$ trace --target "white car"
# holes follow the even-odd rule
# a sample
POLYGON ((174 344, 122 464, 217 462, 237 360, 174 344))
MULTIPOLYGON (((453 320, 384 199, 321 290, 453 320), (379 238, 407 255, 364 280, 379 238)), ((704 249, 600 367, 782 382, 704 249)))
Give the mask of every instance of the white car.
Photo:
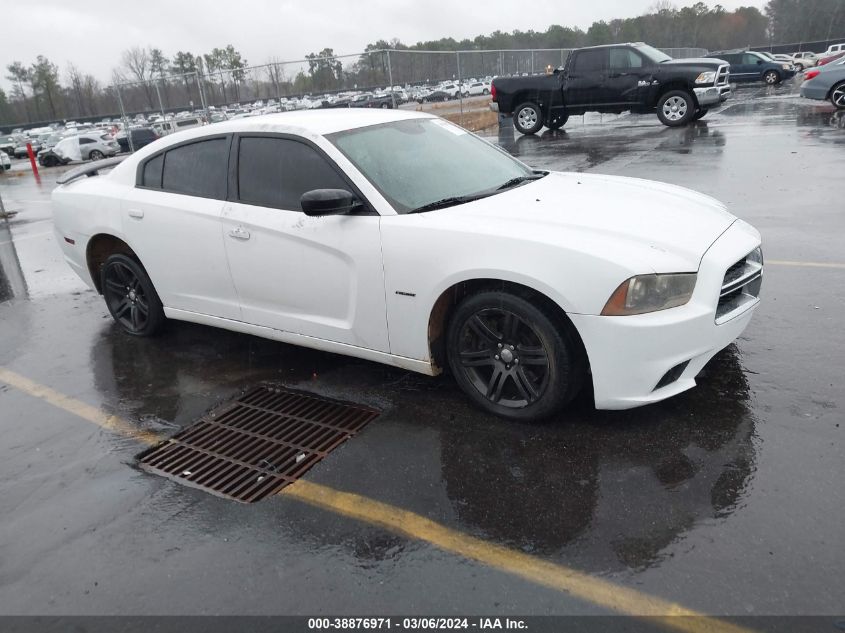
POLYGON ((106 175, 88 178, 106 162, 65 173, 52 195, 55 229, 68 264, 83 280, 103 294, 111 315, 129 335, 154 335, 168 318, 200 323, 379 362, 434 376, 447 368, 472 400, 487 411, 514 419, 535 419, 555 413, 591 380, 596 408, 623 409, 659 401, 690 388, 703 365, 744 331, 758 303, 763 268, 760 233, 708 196, 667 184, 614 176, 536 171, 460 127, 428 114, 400 110, 341 109, 287 113, 226 122, 171 135, 135 152, 106 175))
POLYGON ((4 151, 0 151, 0 172, 7 171, 11 169, 11 160, 8 154, 4 151))
POLYGON ((490 90, 491 86, 490 83, 482 82, 474 82, 469 84, 467 91, 468 95, 472 96, 485 95, 490 94, 490 90))
POLYGON ((796 68, 800 71, 810 67, 815 66, 818 62, 818 57, 815 53, 808 51, 796 52, 791 56, 792 61, 796 68))

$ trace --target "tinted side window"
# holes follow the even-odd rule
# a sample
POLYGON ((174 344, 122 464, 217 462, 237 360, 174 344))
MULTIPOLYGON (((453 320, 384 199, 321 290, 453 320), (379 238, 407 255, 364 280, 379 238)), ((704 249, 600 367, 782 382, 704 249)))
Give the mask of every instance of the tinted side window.
POLYGON ((605 69, 607 56, 606 56, 606 49, 590 50, 578 52, 575 60, 574 69, 579 72, 590 72, 601 71, 605 69))
POLYGON ((165 156, 162 180, 162 188, 167 191, 217 199, 225 199, 226 193, 228 154, 228 139, 219 138, 185 145, 168 151, 165 156))
POLYGON ((96 142, 92 139, 83 137, 79 139, 79 144, 81 145, 86 144, 90 144, 96 142))
POLYGON ((766 61, 754 55, 747 53, 743 55, 743 59, 741 63, 746 64, 755 65, 761 61, 766 61))
POLYGON ((159 154, 159 155, 147 161, 144 167, 142 175, 142 186, 152 188, 160 189, 162 182, 162 168, 164 160, 164 154, 159 154))
POLYGON ((349 187, 328 162, 316 151, 308 145, 293 140, 265 137, 245 137, 240 139, 238 170, 239 201, 246 203, 290 210, 300 210, 300 198, 303 193, 315 189, 348 189, 349 187))

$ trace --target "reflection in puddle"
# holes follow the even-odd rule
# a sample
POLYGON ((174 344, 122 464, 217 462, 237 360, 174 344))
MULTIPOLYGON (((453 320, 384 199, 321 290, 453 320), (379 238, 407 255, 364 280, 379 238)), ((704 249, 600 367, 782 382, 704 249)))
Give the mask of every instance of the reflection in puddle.
POLYGON ((686 395, 661 404, 626 412, 598 412, 585 405, 574 415, 565 413, 559 423, 533 427, 500 427, 480 433, 478 428, 449 428, 442 431, 441 449, 443 478, 457 514, 470 529, 524 550, 563 555, 596 569, 639 568, 658 563, 664 550, 699 522, 731 514, 742 495, 754 470, 754 421, 749 409, 749 388, 735 347, 730 347, 712 361, 701 384, 686 395))

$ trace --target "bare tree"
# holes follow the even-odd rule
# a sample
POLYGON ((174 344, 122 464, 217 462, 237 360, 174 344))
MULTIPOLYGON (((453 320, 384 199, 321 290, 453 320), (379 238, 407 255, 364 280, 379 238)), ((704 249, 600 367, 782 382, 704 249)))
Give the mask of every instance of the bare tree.
POLYGON ((136 46, 124 51, 121 57, 122 67, 126 69, 142 86, 148 102, 150 109, 154 109, 150 80, 153 75, 149 55, 146 49, 136 46))

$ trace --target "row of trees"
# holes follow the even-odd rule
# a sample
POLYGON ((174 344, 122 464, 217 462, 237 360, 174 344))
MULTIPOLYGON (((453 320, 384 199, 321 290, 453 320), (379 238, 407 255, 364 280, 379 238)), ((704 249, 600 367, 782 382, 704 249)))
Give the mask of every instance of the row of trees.
POLYGON ((116 84, 128 112, 200 105, 203 97, 212 104, 296 94, 386 85, 390 78, 384 49, 392 49, 390 64, 394 83, 453 78, 459 71, 454 55, 444 54, 456 50, 479 51, 461 56, 461 70, 464 77, 507 72, 519 72, 562 62, 553 54, 543 54, 543 60, 523 55, 480 52, 501 49, 568 49, 588 45, 641 40, 663 47, 698 47, 713 50, 777 42, 813 41, 845 34, 845 2, 841 0, 769 0, 764 13, 750 6, 728 11, 718 4, 712 8, 701 2, 678 9, 667 0, 660 0, 644 16, 595 22, 586 30, 552 24, 544 31, 500 31, 463 40, 448 38, 406 45, 398 40, 379 40, 368 45, 363 54, 342 60, 336 57, 332 47, 308 54, 301 65, 287 65, 273 57, 259 68, 249 68, 247 60, 231 44, 199 55, 181 50, 170 56, 156 47, 134 47, 124 51, 111 79, 113 86, 103 87, 94 77, 68 64, 62 77, 58 66, 42 55, 29 65, 16 61, 5 67, 11 87, 8 95, 0 89, 0 125, 113 114, 119 111, 116 84), (444 55, 413 55, 419 51, 443 51, 444 55))

